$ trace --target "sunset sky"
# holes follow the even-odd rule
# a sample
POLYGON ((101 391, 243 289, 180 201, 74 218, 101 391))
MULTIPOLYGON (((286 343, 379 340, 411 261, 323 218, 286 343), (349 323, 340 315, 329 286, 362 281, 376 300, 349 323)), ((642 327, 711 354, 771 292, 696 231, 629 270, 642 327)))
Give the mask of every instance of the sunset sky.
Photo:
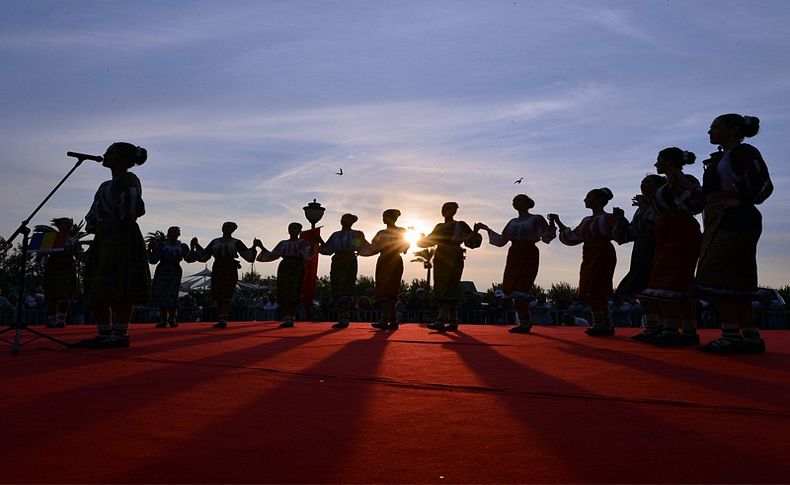
MULTIPOLYGON (((148 213, 138 221, 144 232, 181 225, 184 241, 195 235, 204 243, 219 235, 223 220, 238 222, 237 236, 249 244, 257 236, 270 248, 285 236, 290 221, 305 222, 302 207, 315 198, 325 207, 324 236, 339 229, 339 217, 348 211, 360 217, 356 226, 371 238, 381 226, 381 211, 397 207, 404 213, 398 224, 428 231, 440 220, 440 204, 452 200, 461 204, 457 218, 501 229, 514 214, 511 197, 523 191, 537 200, 536 213, 558 212, 566 224, 575 224, 588 213, 581 202, 588 189, 607 186, 616 194, 611 204, 633 212, 629 203, 662 147, 676 146, 696 152, 699 162, 714 150, 705 133, 716 114, 734 112, 761 117, 762 131, 750 141, 763 152, 777 189, 763 206, 764 232, 759 248, 760 284, 775 286, 790 284, 790 201, 786 155, 790 131, 790 2, 782 1, 348 1, 0 1, 0 235, 7 238, 73 164, 66 151, 100 154, 114 141, 128 141, 148 148, 150 161, 134 170, 142 181, 148 213)), ((59 216, 84 217, 98 185, 109 177, 109 170, 87 161, 31 223, 39 225, 59 216)), ((554 242, 543 246, 538 284, 577 282, 581 250, 554 242)), ((469 252, 464 276, 482 290, 501 280, 507 249, 487 245, 469 252)), ((618 248, 617 281, 627 271, 630 245, 618 248)), ((421 265, 407 262, 404 278, 425 277, 421 265)), ((376 258, 362 258, 359 273, 372 275, 376 258)), ((257 272, 275 274, 276 263, 255 263, 257 272)), ((330 260, 323 257, 318 274, 328 274, 330 260)), ((203 265, 186 265, 185 276, 199 270, 203 265)), ((688 171, 701 178, 700 162, 688 171)))

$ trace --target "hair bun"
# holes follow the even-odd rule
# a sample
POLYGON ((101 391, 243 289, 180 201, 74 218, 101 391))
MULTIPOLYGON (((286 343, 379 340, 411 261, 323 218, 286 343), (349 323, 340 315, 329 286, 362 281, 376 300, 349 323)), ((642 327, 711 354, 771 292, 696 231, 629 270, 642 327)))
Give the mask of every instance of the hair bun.
POLYGON ((743 122, 744 123, 743 130, 743 135, 746 137, 751 137, 756 135, 759 131, 760 119, 755 116, 743 115, 743 122))
POLYGON ((612 191, 608 188, 607 187, 603 187, 603 188, 598 189, 605 199, 608 201, 613 199, 613 195, 612 191))
POLYGON ((139 146, 136 146, 136 150, 135 165, 140 165, 144 164, 147 160, 147 151, 146 149, 139 146))
POLYGON ((694 164, 696 159, 696 155, 693 152, 684 150, 682 153, 682 159, 683 165, 689 165, 694 164))

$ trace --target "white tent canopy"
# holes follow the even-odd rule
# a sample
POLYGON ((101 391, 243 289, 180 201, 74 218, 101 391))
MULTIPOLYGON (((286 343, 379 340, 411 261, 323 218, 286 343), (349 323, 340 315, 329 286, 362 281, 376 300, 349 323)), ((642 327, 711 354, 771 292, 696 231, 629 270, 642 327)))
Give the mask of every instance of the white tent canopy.
MULTIPOLYGON (((209 290, 211 287, 211 271, 207 268, 182 279, 180 287, 180 291, 188 292, 194 290, 209 290)), ((247 290, 266 291, 270 289, 268 286, 254 284, 238 281, 237 284, 237 289, 247 290)))

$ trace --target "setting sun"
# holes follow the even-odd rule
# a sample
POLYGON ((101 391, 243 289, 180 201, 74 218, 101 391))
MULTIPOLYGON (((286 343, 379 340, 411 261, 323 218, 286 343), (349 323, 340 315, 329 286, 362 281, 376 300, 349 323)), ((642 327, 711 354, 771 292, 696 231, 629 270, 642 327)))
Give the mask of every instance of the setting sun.
POLYGON ((415 243, 421 238, 421 233, 424 234, 428 232, 423 225, 412 224, 406 227, 407 230, 404 236, 407 241, 411 244, 410 250, 412 251, 419 250, 415 243))

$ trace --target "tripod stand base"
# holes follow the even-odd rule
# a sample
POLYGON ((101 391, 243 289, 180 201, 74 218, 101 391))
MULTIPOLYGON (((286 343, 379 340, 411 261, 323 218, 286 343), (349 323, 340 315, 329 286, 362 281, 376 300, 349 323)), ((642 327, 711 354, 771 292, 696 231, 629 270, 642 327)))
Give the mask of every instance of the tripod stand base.
POLYGON ((13 325, 1 331, 0 330, 0 335, 10 331, 15 331, 13 341, 2 338, 0 340, 12 344, 12 354, 17 355, 21 349, 22 345, 43 338, 57 343, 66 347, 70 347, 70 344, 51 336, 31 328, 26 325, 13 325), (24 342, 22 340, 22 330, 33 334, 35 336, 24 342))

